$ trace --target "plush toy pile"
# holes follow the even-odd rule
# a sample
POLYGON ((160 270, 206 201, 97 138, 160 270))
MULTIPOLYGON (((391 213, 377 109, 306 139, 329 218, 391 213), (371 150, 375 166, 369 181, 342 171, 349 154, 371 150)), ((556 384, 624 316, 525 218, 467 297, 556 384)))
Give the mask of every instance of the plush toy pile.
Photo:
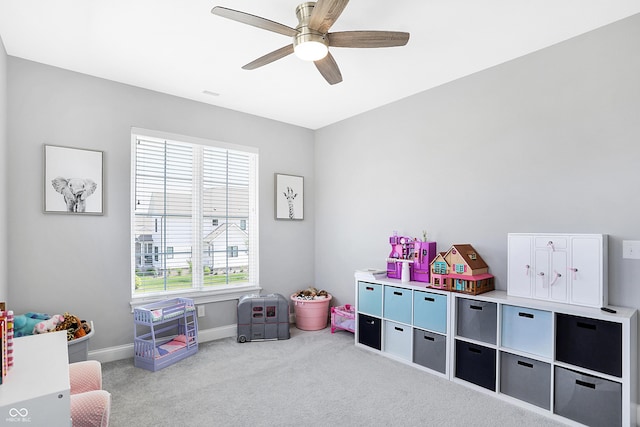
POLYGON ((325 290, 319 290, 314 287, 310 287, 306 289, 301 290, 294 294, 295 298, 302 300, 309 300, 324 299, 328 297, 329 293, 325 290))
POLYGON ((67 340, 69 341, 87 335, 91 330, 89 323, 67 312, 62 315, 57 314, 52 316, 44 313, 29 312, 22 315, 16 315, 14 318, 14 337, 20 337, 35 334, 40 334, 55 331, 67 330, 67 340))

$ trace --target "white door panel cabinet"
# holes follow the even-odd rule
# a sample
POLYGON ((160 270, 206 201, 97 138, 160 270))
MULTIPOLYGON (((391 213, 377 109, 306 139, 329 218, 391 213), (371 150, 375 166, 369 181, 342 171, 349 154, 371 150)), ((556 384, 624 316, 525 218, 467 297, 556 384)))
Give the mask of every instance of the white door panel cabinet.
POLYGON ((591 307, 607 306, 608 300, 607 275, 608 243, 607 236, 602 234, 508 233, 508 262, 507 285, 509 295, 591 307))

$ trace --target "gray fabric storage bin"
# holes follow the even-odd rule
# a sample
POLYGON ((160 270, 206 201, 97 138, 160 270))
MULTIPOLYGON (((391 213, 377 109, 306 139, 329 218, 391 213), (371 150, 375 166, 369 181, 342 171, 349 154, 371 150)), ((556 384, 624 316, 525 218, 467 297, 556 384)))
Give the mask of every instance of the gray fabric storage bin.
POLYGON ((457 335, 479 341, 492 344, 496 344, 497 327, 497 303, 480 301, 463 298, 456 298, 457 302, 456 318, 457 320, 457 335))
POLYGON ((413 362, 436 371, 444 374, 446 371, 446 336, 414 328, 413 362))
POLYGON ((619 383, 556 366, 555 371, 555 382, 554 413, 589 426, 603 427, 620 426, 622 422, 622 385, 619 383))
POLYGON ((510 396, 545 409, 550 409, 550 401, 551 369, 550 364, 532 359, 504 352, 500 352, 500 392, 510 396))

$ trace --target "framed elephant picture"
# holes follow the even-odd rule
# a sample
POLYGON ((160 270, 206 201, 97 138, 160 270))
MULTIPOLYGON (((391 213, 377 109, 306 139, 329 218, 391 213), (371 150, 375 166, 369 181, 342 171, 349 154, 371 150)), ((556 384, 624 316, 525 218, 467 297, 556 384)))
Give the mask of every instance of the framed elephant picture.
POLYGON ((275 215, 276 219, 295 220, 302 220, 304 217, 304 192, 303 177, 275 173, 275 215))
POLYGON ((104 195, 103 186, 103 152, 101 151, 49 145, 44 145, 44 213, 57 213, 97 215, 103 215, 103 199, 104 195))

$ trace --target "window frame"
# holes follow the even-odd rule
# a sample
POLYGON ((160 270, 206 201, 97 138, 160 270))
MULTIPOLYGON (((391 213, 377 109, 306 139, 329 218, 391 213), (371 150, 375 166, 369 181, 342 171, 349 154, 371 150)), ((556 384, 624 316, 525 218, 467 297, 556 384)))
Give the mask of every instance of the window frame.
POLYGON ((259 285, 259 165, 258 157, 259 151, 257 147, 246 146, 152 130, 132 127, 131 132, 131 174, 130 178, 131 190, 131 204, 130 231, 131 248, 130 259, 131 263, 130 300, 131 309, 144 304, 178 296, 194 299, 196 304, 233 300, 248 294, 254 294, 262 289, 259 285), (249 247, 252 254, 249 269, 249 282, 245 282, 222 285, 217 285, 213 288, 209 287, 193 287, 188 289, 163 291, 146 294, 135 294, 135 279, 136 275, 135 254, 135 219, 136 151, 136 142, 139 137, 157 142, 167 141, 192 144, 249 153, 251 161, 249 195, 249 205, 250 213, 249 220, 251 232, 249 236, 249 247))

